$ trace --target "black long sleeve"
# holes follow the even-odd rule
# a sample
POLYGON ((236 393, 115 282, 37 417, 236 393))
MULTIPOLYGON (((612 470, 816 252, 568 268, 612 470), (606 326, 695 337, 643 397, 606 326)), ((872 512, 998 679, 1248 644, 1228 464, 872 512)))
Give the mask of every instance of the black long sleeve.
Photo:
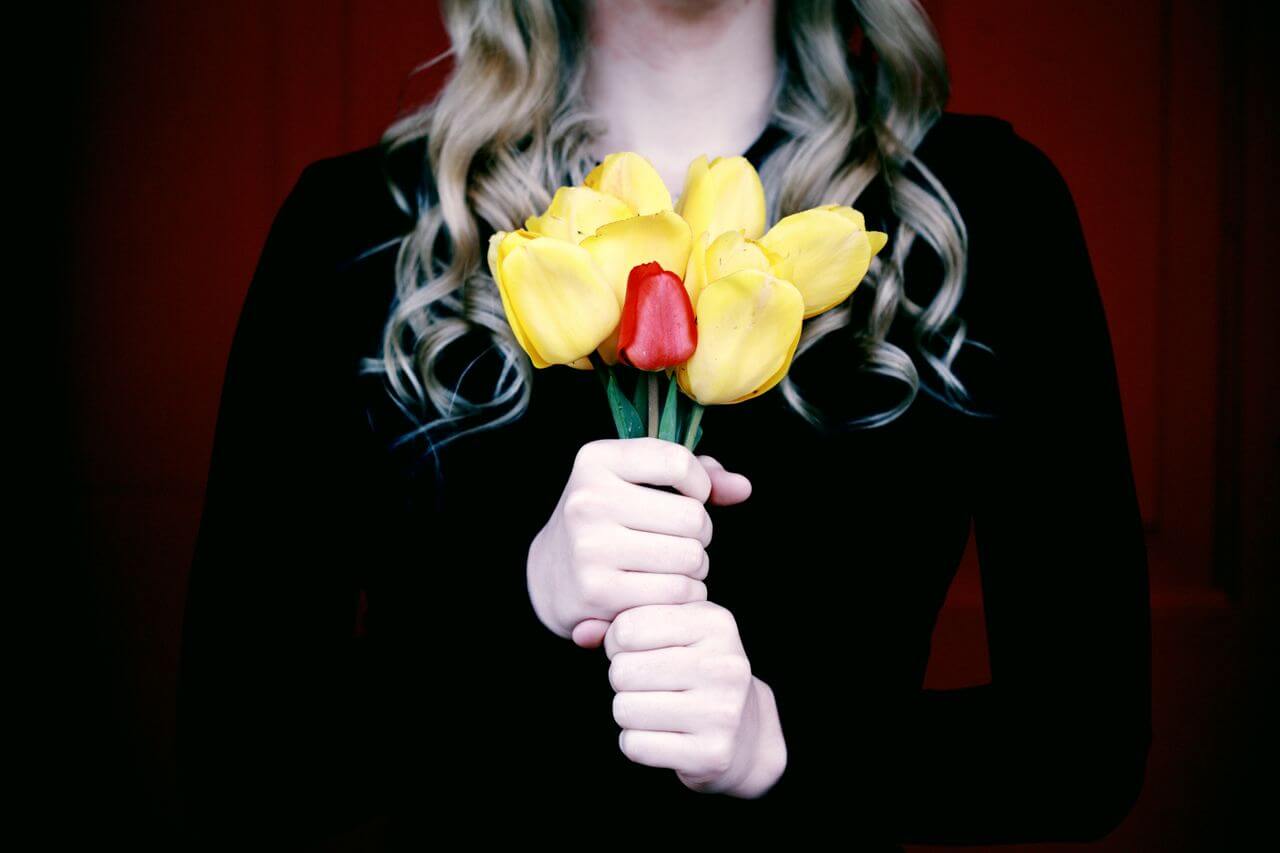
POLYGON ((383 800, 386 756, 377 718, 385 715, 384 683, 373 636, 354 636, 359 592, 370 568, 379 562, 378 514, 387 512, 388 496, 368 447, 361 409, 336 362, 351 331, 333 329, 339 315, 323 263, 331 258, 325 216, 334 206, 322 165, 305 169, 275 218, 243 306, 226 371, 203 514, 191 572, 183 639, 179 702, 179 767, 190 826, 202 837, 247 839, 319 837, 359 823, 383 800))
POLYGON ((902 840, 984 842, 1093 840, 1109 832, 1128 813, 1141 788, 1150 733, 1149 626, 1146 556, 1106 318, 1074 205, 1061 175, 1042 152, 1016 138, 1006 145, 1007 190, 999 203, 1010 212, 1007 230, 997 235, 1009 267, 1023 272, 997 289, 979 279, 974 306, 982 299, 1001 372, 999 414, 972 457, 975 527, 991 661, 992 683, 965 691, 923 691, 897 732, 892 798, 902 840))

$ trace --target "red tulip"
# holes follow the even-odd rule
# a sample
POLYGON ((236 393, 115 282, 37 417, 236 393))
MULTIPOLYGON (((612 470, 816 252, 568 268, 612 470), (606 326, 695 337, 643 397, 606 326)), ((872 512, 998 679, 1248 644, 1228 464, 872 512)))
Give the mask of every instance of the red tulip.
POLYGON ((644 371, 657 371, 684 363, 695 351, 697 339, 695 314, 689 295, 680 276, 664 269, 655 260, 634 266, 629 274, 620 322, 617 350, 619 361, 644 371))

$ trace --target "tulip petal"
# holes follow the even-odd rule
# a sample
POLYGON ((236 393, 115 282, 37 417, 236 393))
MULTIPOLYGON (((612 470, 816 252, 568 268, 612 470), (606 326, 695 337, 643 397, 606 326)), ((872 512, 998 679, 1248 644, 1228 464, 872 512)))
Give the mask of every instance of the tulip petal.
POLYGON ((609 194, 629 205, 638 215, 645 216, 663 211, 672 211, 671 196, 660 175, 650 162, 640 154, 629 151, 610 153, 585 177, 584 186, 609 194))
MULTIPOLYGON (((862 213, 848 205, 841 205, 831 204, 822 206, 818 209, 831 211, 843 216, 855 225, 857 229, 865 230, 865 220, 862 213)), ((868 238, 871 249, 871 254, 874 258, 887 242, 888 237, 887 233, 876 231, 867 231, 868 238)))
POLYGON ((704 405, 737 403, 758 395, 769 389, 785 375, 795 351, 802 324, 804 301, 799 291, 789 282, 770 273, 754 269, 744 269, 708 284, 700 295, 696 311, 698 342, 696 351, 676 372, 677 380, 685 394, 704 405))
POLYGON ((549 206, 541 216, 531 216, 526 219, 525 229, 541 236, 552 237, 577 244, 594 233, 599 227, 608 223, 634 216, 636 211, 623 201, 609 194, 587 187, 563 186, 557 189, 549 206))
POLYGON ((632 269, 640 264, 655 261, 665 270, 681 274, 686 268, 690 251, 691 235, 687 223, 673 211, 664 211, 646 216, 635 216, 601 226, 594 235, 583 240, 580 245, 589 252, 599 269, 613 288, 620 307, 625 303, 627 281, 632 269))
POLYGON ((706 272, 708 284, 742 269, 755 269, 765 272, 771 271, 771 257, 757 241, 745 238, 740 231, 733 230, 722 233, 710 243, 706 253, 706 272))
POLYGON ((820 206, 814 209, 822 210, 838 214, 853 224, 856 229, 861 230, 865 230, 865 219, 862 213, 848 205, 830 204, 820 206))
POLYGON ((522 349, 529 355, 534 366, 538 368, 548 367, 551 363, 544 361, 530 343, 512 307, 508 293, 501 276, 501 261, 519 241, 530 239, 522 235, 530 233, 524 231, 508 232, 500 230, 490 236, 487 258, 489 269, 497 285, 508 324, 522 349), (501 251, 503 245, 507 246, 506 252, 501 251))
POLYGON ((873 253, 868 233, 861 228, 862 215, 848 207, 828 206, 797 212, 780 220, 761 238, 760 244, 777 256, 771 268, 775 274, 793 283, 804 296, 806 318, 830 309, 849 296, 865 276, 873 253))
POLYGON ((569 242, 549 237, 538 236, 515 245, 501 260, 501 273, 511 310, 517 318, 529 343, 546 362, 570 365, 589 355, 610 335, 620 319, 620 308, 611 287, 596 267, 587 251, 569 242))
POLYGON ((708 282, 706 260, 706 255, 710 240, 710 234, 703 230, 692 242, 688 261, 684 271, 683 280, 690 297, 691 303, 696 308, 699 294, 708 282))
POLYGON ((766 210, 765 194, 761 180, 753 164, 743 156, 717 157, 708 163, 705 155, 700 155, 690 163, 676 210, 689 224, 693 235, 707 230, 713 239, 725 231, 740 230, 746 238, 757 239, 764 233, 766 210))

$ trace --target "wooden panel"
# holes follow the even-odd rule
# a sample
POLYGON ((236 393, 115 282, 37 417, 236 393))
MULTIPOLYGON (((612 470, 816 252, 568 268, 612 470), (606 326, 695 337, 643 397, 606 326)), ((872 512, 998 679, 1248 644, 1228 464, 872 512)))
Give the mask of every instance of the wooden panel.
POLYGON ((89 479, 99 490, 201 490, 219 389, 233 325, 277 199, 272 195, 269 165, 271 92, 266 69, 267 27, 260 5, 242 0, 212 6, 183 4, 120 4, 99 9, 97 50, 90 61, 84 180, 75 210, 72 337, 77 376, 78 426, 89 479))
POLYGON ((1166 60, 1165 89, 1167 150, 1162 197, 1162 259, 1160 300, 1154 324, 1159 333, 1158 390, 1160 526, 1150 543, 1160 582, 1169 587, 1206 586, 1212 579, 1214 451, 1220 417, 1218 398, 1220 378, 1231 368, 1219 362, 1221 297, 1229 286, 1221 260, 1225 247, 1235 239, 1224 204, 1225 128, 1222 5, 1210 0, 1172 0, 1164 39, 1166 60), (1194 57, 1194 61, 1174 61, 1179 57, 1194 57))

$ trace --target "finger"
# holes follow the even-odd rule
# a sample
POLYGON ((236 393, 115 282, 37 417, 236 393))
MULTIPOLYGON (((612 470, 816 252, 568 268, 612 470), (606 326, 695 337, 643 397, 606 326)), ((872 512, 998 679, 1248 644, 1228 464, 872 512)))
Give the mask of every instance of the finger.
POLYGON ((607 498, 611 502, 610 515, 621 524, 630 529, 697 539, 704 548, 710 544, 713 530, 712 521, 703 502, 688 496, 661 491, 647 486, 622 482, 614 489, 610 489, 607 498))
POLYGON ((709 571, 709 554, 698 539, 619 527, 610 543, 614 565, 623 570, 683 574, 699 580, 705 580, 709 571))
POLYGON ((572 641, 577 645, 584 648, 596 648, 602 645, 604 636, 611 622, 598 619, 585 619, 577 624, 572 631, 571 636, 572 641))
POLYGON ((626 610, 649 605, 678 605, 708 600, 706 583, 682 574, 672 573, 617 571, 610 573, 604 590, 599 593, 596 605, 602 612, 593 613, 597 618, 606 618, 611 621, 626 610))
POLYGON ((667 691, 686 690, 698 685, 697 665, 693 650, 683 646, 643 651, 619 651, 611 659, 608 674, 610 685, 616 692, 633 691, 667 691))
MULTIPOLYGON (((638 651, 694 644, 708 634, 707 614, 695 604, 656 604, 637 606, 619 612, 613 620, 604 640, 605 650, 610 659, 617 653, 623 651, 638 651)), ((664 575, 649 574, 636 577, 660 578, 664 575)))
POLYGON ((633 691, 616 693, 613 702, 613 718, 622 729, 695 733, 702 730, 715 722, 712 718, 715 706, 687 691, 633 691))
POLYGON ((600 454, 599 458, 604 467, 626 482, 659 486, 670 486, 702 503, 706 502, 711 490, 711 483, 707 472, 690 450, 675 442, 646 436, 629 439, 602 440, 594 443, 593 451, 600 454))
POLYGON ((622 729, 619 734, 619 749, 632 761, 642 765, 680 770, 692 770, 697 769, 691 754, 696 747, 697 735, 683 732, 655 731, 631 729, 622 729))
POLYGON ((697 457, 708 473, 711 483, 710 503, 717 505, 730 505, 742 502, 751 494, 752 488, 751 481, 744 475, 728 471, 715 459, 707 454, 697 457))

